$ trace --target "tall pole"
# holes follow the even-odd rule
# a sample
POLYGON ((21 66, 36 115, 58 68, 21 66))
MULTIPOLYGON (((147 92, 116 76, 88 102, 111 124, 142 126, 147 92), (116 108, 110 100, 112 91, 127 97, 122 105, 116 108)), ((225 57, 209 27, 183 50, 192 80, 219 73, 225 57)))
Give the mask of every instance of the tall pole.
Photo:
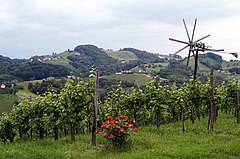
POLYGON ((94 96, 93 111, 93 118, 92 133, 92 145, 96 146, 96 138, 97 122, 97 113, 98 103, 99 91, 98 93, 99 87, 99 74, 98 70, 96 70, 95 77, 95 92, 94 96))
MULTIPOLYGON (((198 61, 198 50, 196 50, 195 60, 194 73, 194 77, 193 78, 194 82, 195 82, 197 75, 198 61)), ((193 52, 194 52, 194 51, 193 50, 193 52)))
POLYGON ((211 69, 210 76, 210 81, 211 91, 210 102, 209 113, 208 126, 208 130, 209 132, 213 131, 214 124, 216 121, 216 105, 214 99, 214 88, 213 73, 213 69, 211 69))

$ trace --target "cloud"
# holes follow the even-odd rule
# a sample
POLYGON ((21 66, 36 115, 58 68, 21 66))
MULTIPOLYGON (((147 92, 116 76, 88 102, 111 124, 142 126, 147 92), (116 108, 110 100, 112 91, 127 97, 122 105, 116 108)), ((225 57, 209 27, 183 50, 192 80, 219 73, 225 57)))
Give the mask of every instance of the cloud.
MULTIPOLYGON (((124 47, 134 47, 153 52, 170 53, 182 47, 182 45, 174 44, 167 39, 171 37, 179 38, 183 40, 187 38, 182 23, 182 18, 185 18, 190 31, 195 17, 199 19, 196 31, 196 38, 203 36, 207 34, 213 34, 210 38, 217 47, 227 42, 222 42, 222 33, 228 33, 224 38, 231 42, 226 45, 227 48, 238 49, 237 42, 239 39, 235 36, 240 25, 237 20, 239 16, 240 2, 236 0, 229 1, 225 0, 216 0, 210 1, 204 0, 200 1, 180 0, 170 0, 166 1, 160 0, 91 0, 17 0, 0 0, 1 5, 0 8, 0 54, 12 57, 23 57, 27 58, 36 54, 47 54, 53 52, 60 52, 68 48, 74 48, 76 45, 89 43, 94 44, 100 47, 118 49, 124 47), (234 29, 235 33, 229 32, 234 29), (226 28, 232 29, 230 31, 226 28)), ((207 43, 211 40, 206 39, 207 43)))

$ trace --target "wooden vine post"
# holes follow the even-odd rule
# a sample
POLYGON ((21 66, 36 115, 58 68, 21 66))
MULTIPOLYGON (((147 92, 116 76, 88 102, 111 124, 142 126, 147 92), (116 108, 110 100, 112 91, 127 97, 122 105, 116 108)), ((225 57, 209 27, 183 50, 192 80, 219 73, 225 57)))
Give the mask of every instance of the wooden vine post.
POLYGON ((95 92, 94 96, 93 111, 93 118, 92 133, 92 145, 96 146, 96 138, 97 122, 97 115, 98 105, 99 89, 99 74, 98 70, 96 70, 95 77, 95 92))
MULTIPOLYGON (((33 138, 32 124, 32 119, 30 114, 31 114, 30 112, 29 117, 29 138, 31 142, 33 138)), ((29 96, 29 101, 31 104, 32 100, 32 96, 29 96)))
POLYGON ((238 86, 239 88, 238 83, 238 79, 237 81, 237 107, 236 111, 237 121, 238 125, 240 122, 240 104, 239 93, 238 86))
POLYGON ((213 73, 213 69, 211 69, 210 74, 210 85, 211 89, 210 96, 209 114, 208 125, 208 131, 211 132, 213 131, 214 124, 216 121, 216 105, 214 99, 214 86, 213 73))

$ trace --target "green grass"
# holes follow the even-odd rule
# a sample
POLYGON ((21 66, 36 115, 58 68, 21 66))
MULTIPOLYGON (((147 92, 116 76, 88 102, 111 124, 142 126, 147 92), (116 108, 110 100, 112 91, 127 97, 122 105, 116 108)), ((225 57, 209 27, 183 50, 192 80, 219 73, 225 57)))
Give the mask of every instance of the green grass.
POLYGON ((134 60, 139 60, 139 59, 133 52, 125 51, 105 51, 106 54, 111 57, 119 60, 123 60, 127 61, 134 60))
POLYGON ((103 78, 111 80, 116 79, 114 80, 119 80, 123 81, 132 82, 138 85, 145 85, 149 83, 152 79, 152 78, 147 75, 143 74, 112 74, 114 75, 105 76, 101 77, 103 78))
POLYGON ((70 52, 72 53, 67 52, 63 52, 57 55, 57 56, 59 59, 55 61, 49 61, 44 63, 48 63, 56 65, 60 65, 65 67, 71 70, 76 70, 73 66, 68 63, 71 61, 66 58, 69 56, 75 54, 80 54, 76 52, 70 52))
POLYGON ((237 67, 238 69, 240 66, 240 61, 223 61, 222 64, 221 63, 223 69, 229 69, 237 67))
POLYGON ((207 119, 203 119, 200 121, 196 121, 194 125, 187 121, 186 124, 186 133, 183 134, 180 130, 180 123, 175 123, 163 125, 158 129, 154 126, 140 127, 138 133, 132 133, 132 143, 128 148, 122 149, 107 147, 105 141, 99 133, 97 137, 97 146, 95 147, 90 145, 91 138, 91 134, 81 135, 77 135, 77 140, 75 144, 70 144, 65 141, 65 139, 60 139, 60 141, 54 142, 53 139, 48 139, 33 141, 23 141, 11 144, 9 143, 5 144, 0 144, 0 158, 23 159, 28 159, 32 158, 37 159, 51 159, 55 158, 62 159, 68 158, 73 159, 119 159, 170 159, 174 158, 193 159, 207 158, 216 159, 240 159, 240 126, 235 123, 235 118, 221 114, 219 117, 212 133, 207 133, 207 119))
POLYGON ((17 83, 17 85, 24 87, 23 88, 23 90, 20 90, 17 92, 17 96, 18 95, 21 97, 29 97, 30 96, 34 97, 37 95, 28 90, 28 85, 29 83, 36 84, 37 82, 41 83, 43 81, 41 80, 34 80, 32 81, 26 81, 17 83))
POLYGON ((4 113, 2 112, 7 112, 11 110, 14 103, 14 102, 18 101, 18 97, 14 95, 8 94, 0 94, 0 114, 4 113))

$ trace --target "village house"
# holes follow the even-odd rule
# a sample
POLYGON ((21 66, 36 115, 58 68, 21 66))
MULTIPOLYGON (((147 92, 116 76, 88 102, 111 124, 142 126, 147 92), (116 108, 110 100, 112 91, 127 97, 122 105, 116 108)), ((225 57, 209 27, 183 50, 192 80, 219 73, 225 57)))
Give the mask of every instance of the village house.
POLYGON ((4 84, 0 84, 0 88, 3 89, 7 88, 6 87, 6 85, 4 84))
POLYGON ((125 71, 121 71, 121 73, 130 74, 134 72, 131 70, 123 70, 125 71))
POLYGON ((74 76, 67 76, 68 79, 76 79, 78 77, 74 76))
POLYGON ((151 68, 152 66, 152 64, 144 64, 144 67, 147 68, 151 68))
POLYGON ((146 73, 146 71, 142 70, 137 71, 140 73, 146 73))

